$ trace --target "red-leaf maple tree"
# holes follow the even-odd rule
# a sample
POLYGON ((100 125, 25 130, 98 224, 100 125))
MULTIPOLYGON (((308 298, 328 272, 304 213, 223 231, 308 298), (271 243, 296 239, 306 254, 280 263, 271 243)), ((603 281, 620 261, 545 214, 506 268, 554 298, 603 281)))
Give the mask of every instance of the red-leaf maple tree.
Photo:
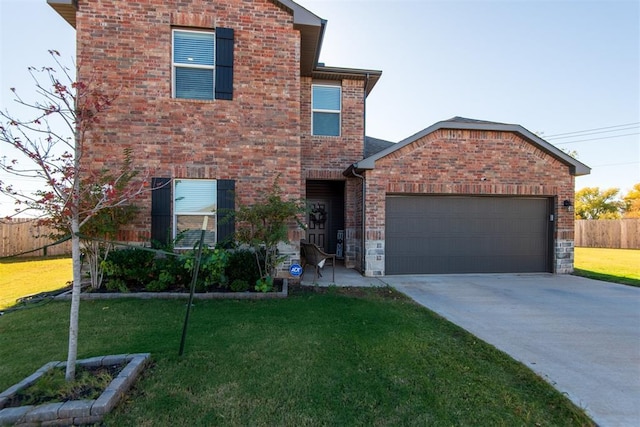
POLYGON ((68 68, 62 65, 58 51, 50 50, 55 66, 28 69, 34 81, 38 100, 31 102, 24 99, 11 87, 17 102, 27 118, 21 119, 7 111, 0 111, 0 143, 9 146, 20 158, 0 163, 0 169, 15 176, 17 180, 21 178, 38 179, 42 180, 42 189, 28 194, 0 180, 0 192, 11 197, 16 202, 16 214, 35 209, 39 214, 40 221, 52 226, 59 231, 72 237, 73 282, 70 315, 68 356, 66 367, 66 378, 70 381, 75 378, 78 334, 78 318, 81 288, 81 233, 98 229, 107 234, 114 217, 131 211, 132 200, 146 189, 147 178, 132 166, 132 149, 124 149, 123 161, 118 166, 100 170, 93 169, 84 155, 93 138, 101 138, 101 118, 117 99, 117 88, 110 88, 93 81, 74 81, 68 68))

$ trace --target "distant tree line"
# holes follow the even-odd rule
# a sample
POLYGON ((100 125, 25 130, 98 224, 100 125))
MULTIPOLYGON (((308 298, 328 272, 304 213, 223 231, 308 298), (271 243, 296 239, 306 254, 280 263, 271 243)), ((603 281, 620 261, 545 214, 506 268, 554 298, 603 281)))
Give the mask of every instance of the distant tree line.
POLYGON ((636 183, 626 195, 622 196, 619 188, 611 188, 602 190, 598 187, 586 187, 576 192, 575 197, 575 213, 576 219, 609 219, 632 218, 640 218, 640 183, 636 183))

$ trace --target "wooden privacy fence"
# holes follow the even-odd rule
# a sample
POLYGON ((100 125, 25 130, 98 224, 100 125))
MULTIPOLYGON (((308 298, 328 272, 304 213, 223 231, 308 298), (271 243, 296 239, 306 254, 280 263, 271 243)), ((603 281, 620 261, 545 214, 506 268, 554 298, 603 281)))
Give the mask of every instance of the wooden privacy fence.
POLYGON ((634 218, 630 219, 606 220, 575 220, 575 246, 580 247, 609 248, 640 249, 640 219, 634 218))
POLYGON ((51 230, 47 227, 37 225, 37 221, 32 219, 13 219, 11 220, 0 220, 0 257, 6 257, 18 254, 25 257, 32 256, 42 256, 67 255, 71 253, 71 242, 67 241, 57 245, 50 246, 55 242, 46 236, 51 230), (35 249, 39 249, 37 251, 26 253, 35 249))

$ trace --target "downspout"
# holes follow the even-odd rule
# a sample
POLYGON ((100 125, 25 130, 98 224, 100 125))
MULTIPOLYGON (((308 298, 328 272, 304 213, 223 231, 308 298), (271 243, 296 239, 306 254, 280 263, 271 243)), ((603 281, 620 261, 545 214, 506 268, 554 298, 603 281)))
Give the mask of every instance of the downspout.
POLYGON ((366 222, 365 224, 366 217, 365 213, 366 205, 366 191, 365 178, 361 175, 356 172, 357 163, 353 165, 352 174, 356 177, 360 178, 362 182, 362 198, 361 221, 362 232, 361 235, 361 273, 364 275, 366 272, 366 247, 365 243, 366 235, 366 222))
MULTIPOLYGON (((364 176, 357 173, 355 166, 358 164, 354 164, 353 175, 361 179, 362 183, 362 202, 361 223, 362 229, 361 236, 361 270, 362 274, 366 274, 366 184, 364 176)), ((369 82, 370 74, 366 72, 363 90, 363 158, 365 157, 366 133, 366 109, 367 89, 369 82)))

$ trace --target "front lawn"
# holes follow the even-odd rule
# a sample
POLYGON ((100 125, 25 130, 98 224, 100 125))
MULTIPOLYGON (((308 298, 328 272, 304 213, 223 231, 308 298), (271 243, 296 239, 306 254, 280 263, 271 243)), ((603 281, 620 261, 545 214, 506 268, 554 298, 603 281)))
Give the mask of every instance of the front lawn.
MULTIPOLYGON (((121 405, 105 421, 106 425, 166 426, 173 425, 551 425, 592 425, 591 421, 565 397, 524 366, 391 289, 349 291, 335 288, 319 291, 293 288, 289 298, 281 300, 247 301, 219 300, 196 302, 192 312, 184 357, 177 356, 185 310, 184 300, 124 300, 82 301, 81 309, 79 357, 125 353, 151 352, 154 362, 121 405)), ((0 390, 9 387, 50 360, 65 360, 69 303, 54 302, 33 309, 14 312, 0 317, 0 390)))
POLYGON ((595 279, 631 285, 640 287, 640 250, 634 249, 616 249, 576 247, 574 256, 575 274, 595 279))

